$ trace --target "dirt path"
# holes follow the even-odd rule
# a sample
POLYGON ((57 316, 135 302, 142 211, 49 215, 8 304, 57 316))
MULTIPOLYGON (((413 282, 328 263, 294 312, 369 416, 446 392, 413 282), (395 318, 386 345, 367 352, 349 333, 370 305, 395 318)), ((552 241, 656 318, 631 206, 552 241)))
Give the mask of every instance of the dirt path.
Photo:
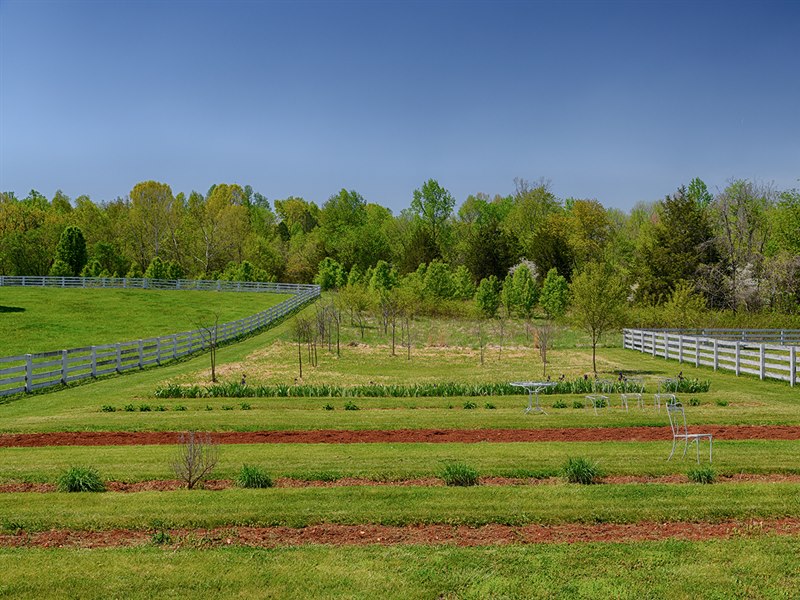
MULTIPOLYGON (((442 487, 446 485, 440 477, 429 477, 389 481, 380 481, 364 478, 345 477, 333 481, 303 480, 288 478, 277 478, 274 482, 275 488, 310 488, 358 486, 427 487, 442 487)), ((135 482, 106 481, 106 491, 113 492, 130 493, 148 491, 174 491, 185 487, 185 482, 177 480, 148 480, 135 482)), ((681 473, 661 476, 625 475, 603 477, 598 483, 603 484, 689 484, 689 478, 681 473)), ((722 475, 717 477, 716 484, 751 482, 756 483, 800 483, 800 475, 786 474, 752 474, 741 473, 732 475, 722 475)), ((514 478, 494 476, 480 477, 480 486, 491 486, 557 485, 563 482, 560 477, 534 478, 514 478)), ((57 485, 50 483, 0 483, 0 493, 52 493, 57 491, 57 485)), ((217 491, 235 487, 235 482, 227 480, 211 480, 204 482, 203 489, 217 491)))
MULTIPOLYGON (((223 444, 290 443, 343 443, 463 442, 467 443, 488 442, 602 441, 660 441, 672 439, 669 427, 645 427, 617 427, 538 429, 469 429, 332 430, 270 431, 240 432, 212 432, 213 441, 223 444)), ((177 444, 180 432, 56 432, 41 433, 0 434, 0 447, 148 445, 177 444)), ((769 439, 776 440, 800 440, 800 426, 794 425, 771 426, 763 425, 697 425, 697 430, 714 435, 715 440, 769 439)))
MULTIPOLYGON (((323 524, 301 528, 279 527, 231 527, 212 529, 177 529, 161 533, 165 548, 210 548, 234 545, 259 548, 269 548, 318 544, 335 546, 408 545, 412 544, 466 546, 592 542, 634 542, 673 539, 696 541, 768 534, 781 535, 800 535, 800 518, 786 518, 769 520, 733 520, 716 523, 698 522, 611 524, 575 524, 514 526, 490 525, 479 527, 436 525, 395 526, 323 524)), ((153 544, 154 530, 121 530, 99 531, 50 530, 31 534, 23 532, 0 535, 0 547, 25 547, 106 548, 140 546, 153 544)))

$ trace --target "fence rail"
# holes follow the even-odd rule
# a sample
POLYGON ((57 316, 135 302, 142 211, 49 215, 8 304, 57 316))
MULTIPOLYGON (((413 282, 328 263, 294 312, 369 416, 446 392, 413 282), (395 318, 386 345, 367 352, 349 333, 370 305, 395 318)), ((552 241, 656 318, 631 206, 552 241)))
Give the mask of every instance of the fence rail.
POLYGON ((0 286, 113 287, 124 288, 267 292, 293 294, 290 298, 268 309, 236 321, 212 325, 206 328, 139 340, 7 357, 0 357, 0 397, 21 393, 81 380, 165 363, 209 348, 212 343, 220 344, 264 328, 281 319, 320 295, 320 287, 314 285, 237 282, 101 278, 20 277, 0 276, 0 286), (110 282, 114 285, 103 285, 110 282))
POLYGON ((679 330, 645 330, 623 329, 623 344, 625 348, 698 366, 709 366, 716 370, 732 370, 736 375, 745 374, 755 375, 762 379, 776 379, 788 381, 792 387, 798 382, 798 345, 800 341, 800 331, 794 330, 712 330, 705 330, 709 335, 689 335, 679 330), (754 342, 755 335, 761 335, 760 340, 788 340, 783 343, 754 342), (715 337, 711 334, 721 331, 731 334, 737 333, 738 337, 715 337))

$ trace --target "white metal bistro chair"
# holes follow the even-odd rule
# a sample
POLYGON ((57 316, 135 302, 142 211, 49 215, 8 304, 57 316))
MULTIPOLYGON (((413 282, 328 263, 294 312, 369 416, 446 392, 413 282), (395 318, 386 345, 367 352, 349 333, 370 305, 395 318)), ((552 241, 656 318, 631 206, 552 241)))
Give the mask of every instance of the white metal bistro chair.
POLYGON ((667 460, 671 460, 679 440, 683 440, 684 444, 684 451, 683 456, 685 459, 687 452, 689 443, 695 443, 697 452, 697 461, 699 465, 699 444, 701 439, 708 439, 709 443, 709 462, 712 463, 713 443, 712 434, 706 433, 689 433, 686 420, 684 409, 680 401, 667 404, 666 408, 673 436, 673 443, 671 452, 667 460))
POLYGON ((628 379, 623 382, 623 391, 620 393, 622 406, 628 412, 628 402, 631 400, 636 400, 640 409, 644 408, 643 394, 645 388, 643 379, 635 378, 628 379))

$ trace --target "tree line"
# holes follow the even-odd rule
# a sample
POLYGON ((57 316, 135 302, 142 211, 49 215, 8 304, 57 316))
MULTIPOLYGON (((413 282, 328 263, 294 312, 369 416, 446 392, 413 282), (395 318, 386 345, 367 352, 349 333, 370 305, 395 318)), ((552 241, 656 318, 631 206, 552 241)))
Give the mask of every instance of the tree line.
POLYGON ((453 195, 435 180, 428 180, 410 194, 410 206, 396 214, 377 203, 367 202, 357 191, 342 189, 320 205, 298 197, 270 200, 247 185, 217 184, 204 193, 174 194, 168 184, 149 180, 136 184, 126 196, 98 204, 85 195, 72 200, 58 190, 50 200, 34 190, 21 200, 10 192, 0 193, 0 275, 49 275, 136 276, 302 282, 312 281, 356 295, 357 283, 369 289, 392 289, 401 280, 435 312, 450 301, 475 300, 486 313, 495 301, 522 316, 540 304, 540 296, 549 278, 560 277, 569 285, 581 274, 600 267, 621 281, 629 303, 642 307, 671 305, 677 310, 727 309, 737 313, 767 310, 795 314, 800 306, 800 192, 737 179, 713 195, 697 177, 659 201, 638 203, 629 213, 606 207, 592 199, 556 198, 548 182, 517 179, 510 195, 471 194, 456 211, 453 195), (519 286, 503 285, 509 277, 519 278, 519 286))

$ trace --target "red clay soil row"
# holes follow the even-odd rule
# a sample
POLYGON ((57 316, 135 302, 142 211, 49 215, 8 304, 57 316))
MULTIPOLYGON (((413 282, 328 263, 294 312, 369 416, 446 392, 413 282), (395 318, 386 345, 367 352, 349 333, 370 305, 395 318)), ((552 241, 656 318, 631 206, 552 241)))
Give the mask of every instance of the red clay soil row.
MULTIPOLYGON (((211 434, 214 441, 221 444, 305 443, 393 443, 414 442, 442 443, 582 441, 625 441, 636 442, 670 440, 671 436, 669 427, 637 427, 557 428, 545 429, 412 429, 390 430, 313 430, 291 431, 217 432, 211 434)), ((177 444, 180 432, 56 432, 41 433, 0 434, 0 447, 158 445, 177 444)), ((736 425, 703 425, 696 428, 705 433, 712 433, 715 439, 732 440, 753 439, 800 440, 800 426, 736 425)))
MULTIPOLYGON (((276 488, 341 487, 349 486, 438 487, 445 486, 444 480, 437 477, 418 478, 393 481, 379 481, 363 478, 352 478, 348 477, 330 481, 311 481, 288 478, 277 478, 274 483, 276 488)), ((106 489, 111 492, 130 493, 148 491, 172 491, 185 488, 185 482, 177 480, 148 480, 130 483, 115 481, 106 481, 106 489)), ((610 476, 600 479, 599 484, 689 484, 687 475, 677 474, 661 476, 610 476)), ((743 474, 738 474, 717 476, 716 483, 800 483, 800 475, 786 474, 743 474)), ((562 483, 562 479, 557 477, 541 478, 515 478, 487 476, 480 478, 480 486, 491 486, 556 485, 562 483)), ((0 483, 0 493, 54 493, 57 489, 55 484, 45 483, 0 483)), ((204 490, 218 491, 236 487, 233 480, 210 480, 203 483, 204 490)))
MULTIPOLYGON (((716 523, 700 522, 643 522, 628 524, 576 524, 511 526, 494 524, 479 527, 438 525, 386 526, 369 524, 361 525, 322 524, 300 528, 282 527, 234 527, 210 529, 177 529, 168 531, 169 540, 165 548, 211 548, 235 545, 258 548, 269 548, 318 544, 334 546, 446 545, 455 546, 514 545, 554 543, 599 542, 635 542, 674 539, 696 541, 768 534, 800 536, 800 518, 784 518, 767 520, 725 521, 716 523)), ((0 534, 0 547, 93 548, 131 547, 153 544, 154 530, 79 531, 61 529, 34 533, 0 534)))

